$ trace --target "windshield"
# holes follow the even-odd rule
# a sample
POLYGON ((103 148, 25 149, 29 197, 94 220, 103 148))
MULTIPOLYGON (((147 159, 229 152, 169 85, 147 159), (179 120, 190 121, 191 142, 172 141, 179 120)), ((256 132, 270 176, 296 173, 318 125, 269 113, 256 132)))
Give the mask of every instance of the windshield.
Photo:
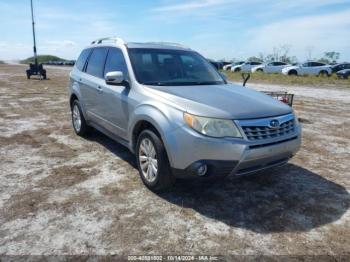
POLYGON ((143 84, 156 85, 176 86, 179 85, 206 85, 225 84, 225 81, 219 73, 207 60, 197 53, 192 51, 177 50, 157 49, 131 48, 128 49, 131 62, 138 82, 143 84))

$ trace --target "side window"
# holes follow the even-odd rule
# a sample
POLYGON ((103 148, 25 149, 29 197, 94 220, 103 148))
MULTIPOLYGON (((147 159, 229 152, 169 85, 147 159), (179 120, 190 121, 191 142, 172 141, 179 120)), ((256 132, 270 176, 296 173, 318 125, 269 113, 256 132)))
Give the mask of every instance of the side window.
POLYGON ((126 63, 122 52, 120 49, 114 48, 110 48, 108 53, 106 62, 105 66, 104 75, 103 73, 104 77, 106 73, 114 71, 121 71, 126 76, 128 75, 126 63))
POLYGON ((76 64, 75 64, 77 68, 81 71, 83 70, 84 66, 89 55, 91 51, 91 49, 85 49, 85 51, 84 49, 77 60, 76 64))
POLYGON ((88 64, 86 69, 86 73, 101 78, 103 78, 103 73, 105 61, 108 49, 106 48, 96 48, 94 49, 93 49, 92 53, 88 61, 88 64))

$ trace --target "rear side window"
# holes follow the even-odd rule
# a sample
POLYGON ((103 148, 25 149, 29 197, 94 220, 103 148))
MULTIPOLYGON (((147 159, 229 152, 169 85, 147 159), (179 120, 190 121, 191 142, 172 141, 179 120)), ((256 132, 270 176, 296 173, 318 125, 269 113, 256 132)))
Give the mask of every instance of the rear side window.
POLYGON ((83 50, 78 59, 75 65, 76 65, 77 68, 81 71, 83 70, 84 66, 89 55, 91 51, 91 49, 87 49, 83 50))
POLYGON ((110 48, 108 54, 105 67, 104 74, 104 75, 109 72, 115 71, 119 71, 123 72, 124 75, 127 76, 127 68, 125 60, 123 54, 121 50, 116 48, 110 48))
POLYGON ((106 48, 94 48, 88 62, 86 70, 86 73, 101 78, 103 78, 103 74, 105 61, 108 49, 106 48))

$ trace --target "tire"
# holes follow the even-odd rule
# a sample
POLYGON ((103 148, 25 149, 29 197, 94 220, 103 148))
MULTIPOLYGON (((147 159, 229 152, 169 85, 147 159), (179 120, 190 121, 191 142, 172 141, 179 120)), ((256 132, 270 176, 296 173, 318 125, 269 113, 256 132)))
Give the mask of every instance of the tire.
POLYGON ((324 70, 322 70, 321 72, 320 70, 319 76, 325 76, 329 77, 330 76, 328 72, 324 70))
POLYGON ((233 71, 236 72, 240 72, 241 70, 241 68, 237 68, 233 71))
POLYGON ((258 69, 255 71, 262 73, 263 71, 263 69, 258 69))
POLYGON ((72 125, 74 130, 77 135, 82 136, 82 137, 87 136, 91 129, 87 124, 81 109, 81 107, 78 100, 77 99, 73 101, 71 108, 72 125), (80 123, 80 124, 78 123, 79 121, 80 123), (80 122, 79 120, 80 118, 80 122))
POLYGON ((163 191, 170 188, 174 184, 175 180, 171 172, 170 166, 166 151, 164 146, 160 138, 156 134, 153 130, 147 129, 142 131, 138 138, 135 153, 136 151, 136 159, 137 165, 141 179, 145 186, 152 191, 157 192, 163 191))
POLYGON ((292 70, 288 72, 288 75, 293 76, 297 76, 298 74, 296 70, 292 70))

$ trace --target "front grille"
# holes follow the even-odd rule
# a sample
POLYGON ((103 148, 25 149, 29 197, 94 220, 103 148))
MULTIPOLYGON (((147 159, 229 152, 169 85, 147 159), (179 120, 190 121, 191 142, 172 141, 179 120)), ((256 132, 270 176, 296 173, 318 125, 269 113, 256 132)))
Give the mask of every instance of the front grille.
POLYGON ((290 134, 294 133, 295 129, 294 119, 291 119, 287 121, 282 123, 278 128, 272 128, 268 126, 242 126, 242 128, 249 141, 257 141, 261 140, 274 138, 279 137, 283 137, 289 134, 290 134))

